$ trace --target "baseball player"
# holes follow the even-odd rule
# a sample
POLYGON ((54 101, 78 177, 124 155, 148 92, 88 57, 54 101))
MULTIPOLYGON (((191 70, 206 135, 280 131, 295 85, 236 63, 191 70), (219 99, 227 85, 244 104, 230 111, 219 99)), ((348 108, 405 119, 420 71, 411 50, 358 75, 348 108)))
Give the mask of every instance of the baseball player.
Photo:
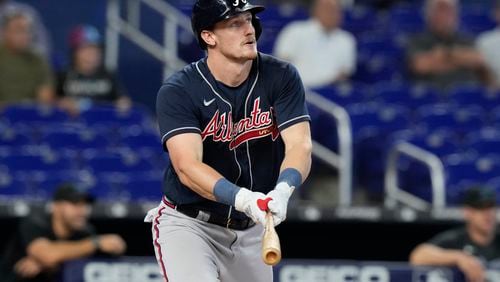
POLYGON ((160 89, 157 98, 157 114, 164 147, 169 154, 171 162, 164 175, 163 199, 159 207, 149 212, 145 220, 152 222, 153 241, 157 259, 165 281, 178 282, 236 281, 241 282, 272 281, 272 268, 263 263, 260 254, 265 212, 258 207, 258 200, 272 198, 268 205, 276 225, 285 220, 288 200, 295 188, 299 187, 309 174, 311 159, 310 119, 305 106, 304 89, 296 69, 290 64, 257 52, 257 42, 262 30, 257 14, 265 7, 250 4, 248 0, 197 0, 192 10, 192 27, 201 48, 207 51, 206 57, 187 66, 167 79, 160 89))

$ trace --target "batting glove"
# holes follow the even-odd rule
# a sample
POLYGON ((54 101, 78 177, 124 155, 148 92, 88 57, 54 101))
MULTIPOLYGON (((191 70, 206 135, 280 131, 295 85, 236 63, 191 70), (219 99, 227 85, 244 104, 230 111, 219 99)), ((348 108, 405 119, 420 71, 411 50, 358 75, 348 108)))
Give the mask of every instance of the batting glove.
POLYGON ((269 192, 266 196, 272 198, 272 199, 268 204, 269 211, 272 213, 275 227, 286 219, 288 201, 295 187, 289 185, 285 182, 281 182, 276 185, 275 189, 269 192))
POLYGON ((237 211, 243 212, 255 222, 264 224, 265 220, 266 212, 260 209, 257 203, 259 199, 263 199, 266 197, 265 194, 258 192, 253 192, 245 188, 241 188, 236 195, 235 200, 235 207, 237 211))

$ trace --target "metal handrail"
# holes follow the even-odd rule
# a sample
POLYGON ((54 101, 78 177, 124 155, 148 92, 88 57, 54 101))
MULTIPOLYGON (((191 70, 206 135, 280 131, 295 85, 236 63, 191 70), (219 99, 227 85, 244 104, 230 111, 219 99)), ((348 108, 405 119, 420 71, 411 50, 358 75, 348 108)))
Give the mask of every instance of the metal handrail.
POLYGON ((446 204, 445 191, 445 178, 443 162, 434 154, 407 142, 401 141, 394 146, 390 151, 386 167, 385 178, 385 191, 386 195, 385 204, 386 208, 391 208, 395 206, 397 201, 402 202, 409 206, 419 210, 427 211, 431 206, 435 209, 444 208, 446 204), (399 187, 398 180, 397 161, 401 155, 405 155, 426 165, 429 170, 431 179, 432 199, 432 204, 429 203, 403 190, 399 187))
POLYGON ((121 0, 108 0, 107 10, 106 49, 106 56, 105 61, 108 69, 116 69, 118 63, 119 45, 119 39, 121 35, 138 45, 164 64, 164 75, 167 76, 187 64, 179 58, 177 49, 178 36, 177 31, 179 27, 191 33, 191 28, 190 19, 168 3, 160 0, 127 0, 128 8, 127 19, 122 18, 120 14, 121 4, 121 0), (163 44, 158 43, 140 30, 140 13, 141 3, 150 7, 164 17, 164 29, 163 44))
POLYGON ((348 113, 344 108, 316 93, 309 90, 306 96, 306 101, 310 103, 334 118, 336 122, 339 141, 339 152, 336 153, 317 142, 313 141, 313 155, 339 171, 339 200, 338 204, 341 206, 351 206, 352 202, 352 134, 350 120, 348 113))

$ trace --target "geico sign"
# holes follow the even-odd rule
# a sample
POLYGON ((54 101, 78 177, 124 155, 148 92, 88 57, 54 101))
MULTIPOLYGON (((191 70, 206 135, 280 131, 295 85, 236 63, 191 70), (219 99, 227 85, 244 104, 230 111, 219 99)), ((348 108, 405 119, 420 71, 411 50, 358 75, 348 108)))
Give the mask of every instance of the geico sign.
POLYGON ((153 263, 116 263, 94 262, 86 264, 83 273, 85 282, 133 282, 137 281, 146 282, 161 282, 163 281, 157 264, 153 263))
POLYGON ((346 281, 369 282, 375 281, 380 282, 390 282, 390 273, 385 267, 377 266, 305 266, 289 265, 282 268, 279 273, 279 282, 334 282, 342 282, 346 281))

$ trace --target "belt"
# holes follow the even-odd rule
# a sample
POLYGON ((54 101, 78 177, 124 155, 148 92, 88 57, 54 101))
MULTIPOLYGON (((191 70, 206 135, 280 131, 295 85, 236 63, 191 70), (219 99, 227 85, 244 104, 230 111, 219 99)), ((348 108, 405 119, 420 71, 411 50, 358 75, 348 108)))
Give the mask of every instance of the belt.
POLYGON ((163 197, 163 203, 169 207, 176 210, 181 213, 190 217, 201 220, 205 222, 221 226, 226 228, 238 230, 245 230, 255 225, 255 222, 249 218, 244 219, 240 219, 230 218, 202 210, 198 208, 192 206, 186 205, 176 205, 171 202, 165 197, 163 197))

